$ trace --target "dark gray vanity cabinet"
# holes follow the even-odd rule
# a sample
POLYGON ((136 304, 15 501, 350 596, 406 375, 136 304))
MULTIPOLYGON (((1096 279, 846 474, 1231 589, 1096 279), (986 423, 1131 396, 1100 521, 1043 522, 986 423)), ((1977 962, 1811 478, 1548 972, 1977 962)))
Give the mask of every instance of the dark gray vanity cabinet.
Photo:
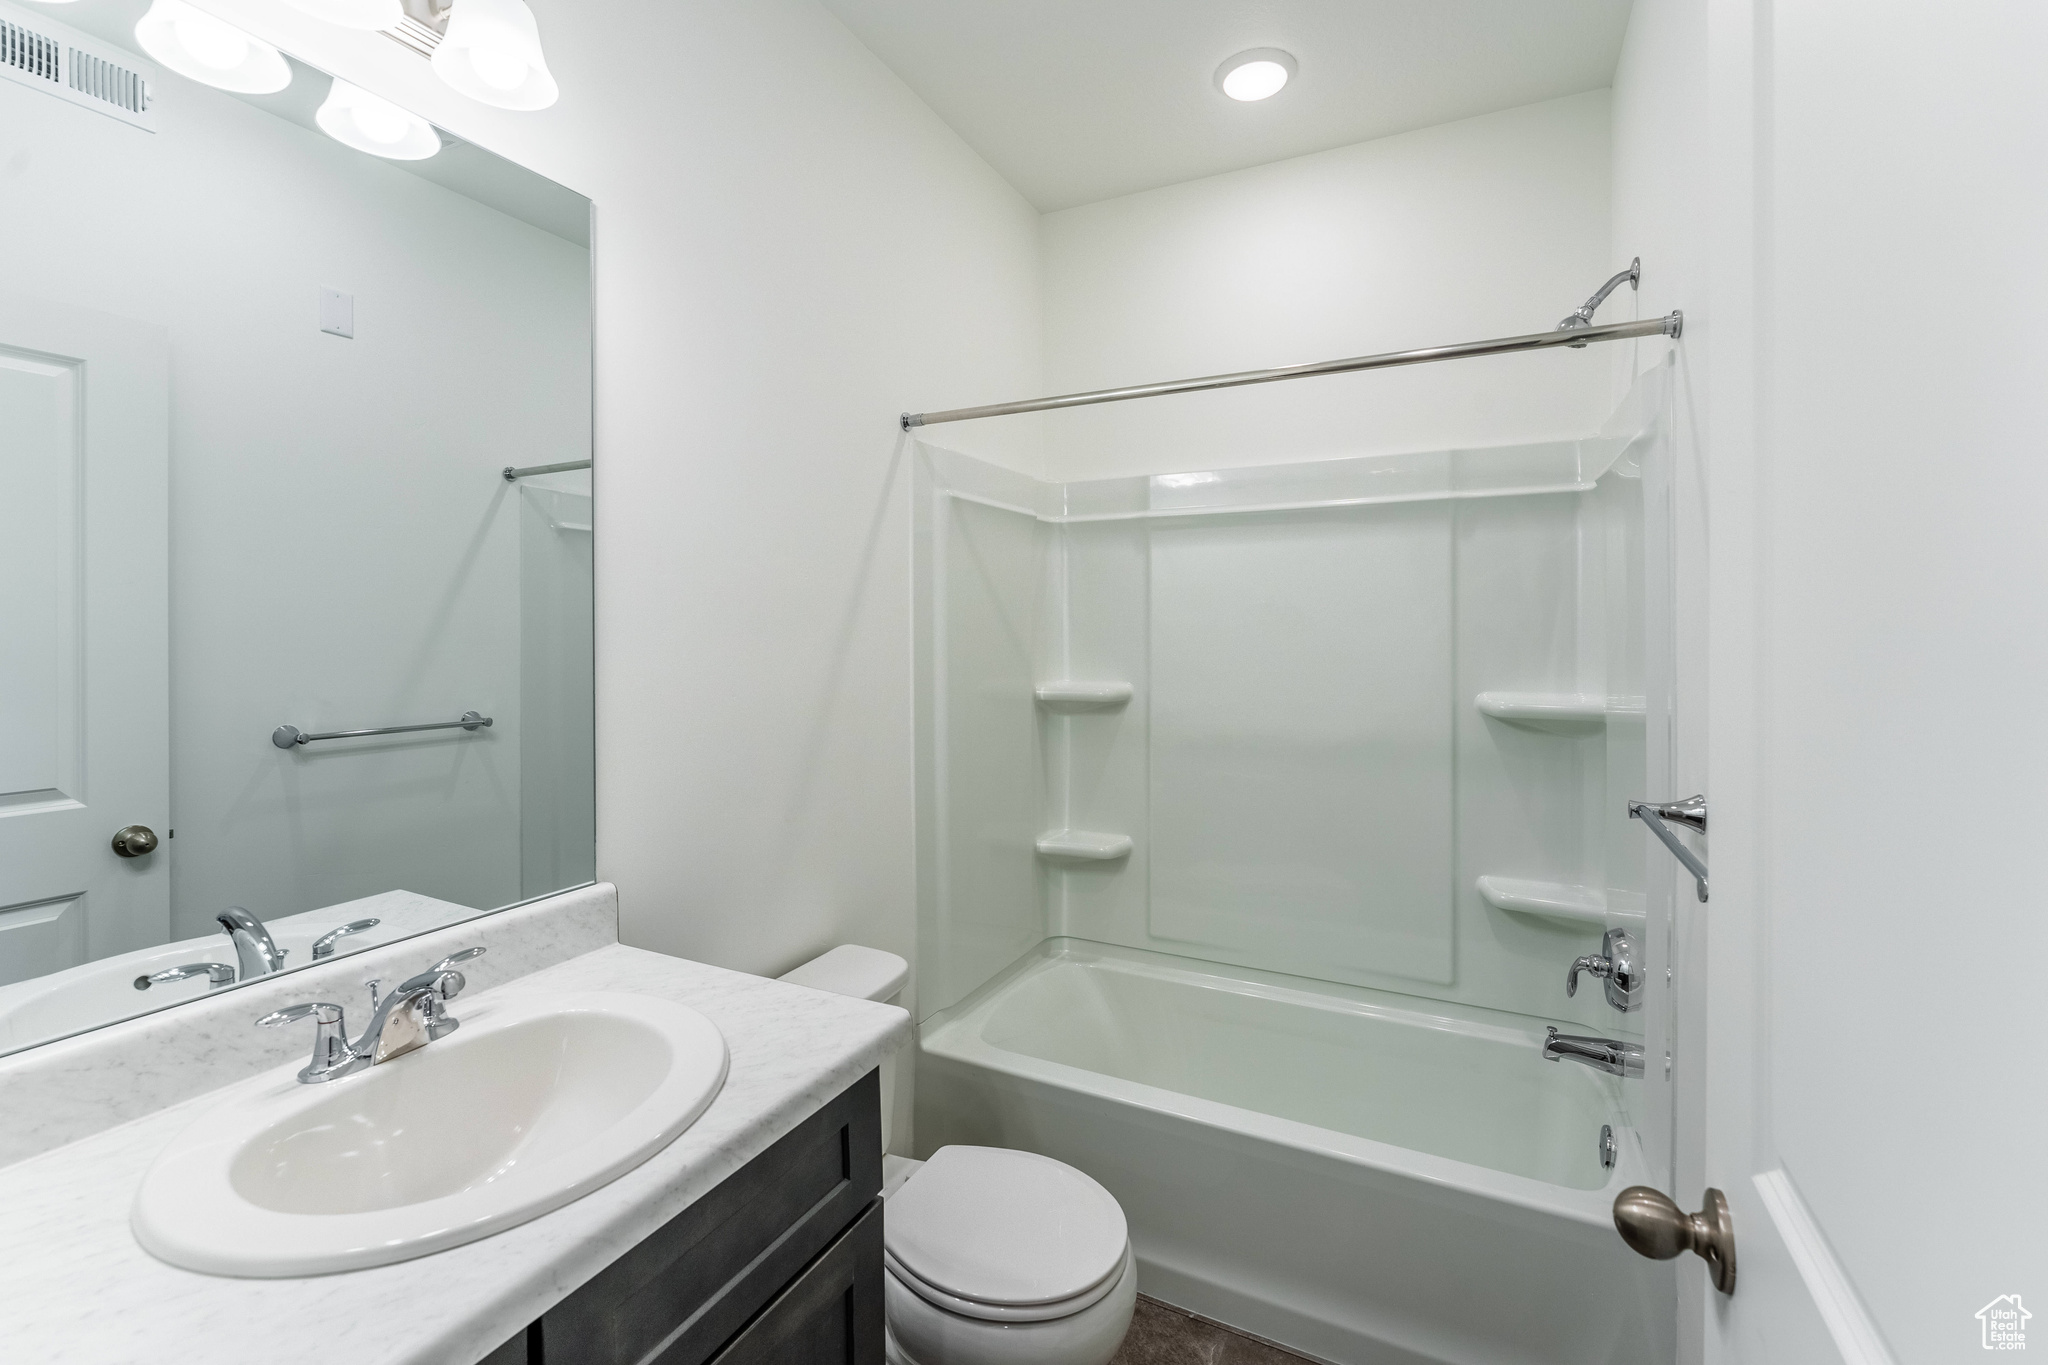
POLYGON ((871 1072, 485 1359, 483 1365, 880 1365, 884 1354, 879 1074, 871 1072))

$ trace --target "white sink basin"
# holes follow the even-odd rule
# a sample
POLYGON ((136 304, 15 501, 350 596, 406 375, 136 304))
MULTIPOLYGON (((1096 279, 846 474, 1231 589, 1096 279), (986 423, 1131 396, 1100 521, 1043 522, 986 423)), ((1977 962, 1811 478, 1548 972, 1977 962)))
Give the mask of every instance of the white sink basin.
POLYGON ((520 1005, 456 1007, 461 1029, 423 1048, 340 1080, 308 1085, 294 1080, 300 1062, 234 1090, 171 1142, 142 1182, 130 1221, 140 1244, 163 1261, 209 1273, 257 1278, 315 1275, 401 1261, 486 1237, 573 1201, 636 1167, 679 1135, 709 1106, 727 1075, 727 1051, 715 1025, 691 1008, 656 998, 618 993, 588 993, 520 1005))

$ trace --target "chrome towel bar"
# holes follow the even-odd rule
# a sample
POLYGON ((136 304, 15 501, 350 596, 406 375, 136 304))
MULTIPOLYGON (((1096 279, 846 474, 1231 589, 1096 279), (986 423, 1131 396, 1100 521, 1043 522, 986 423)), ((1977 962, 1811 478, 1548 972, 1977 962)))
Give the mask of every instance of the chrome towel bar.
POLYGON ((493 726, 493 720, 473 710, 467 712, 457 721, 371 728, 337 732, 306 733, 291 725, 281 725, 272 734, 271 741, 278 748, 288 750, 307 743, 345 738, 365 737, 454 728, 472 731, 493 726))
POLYGON ((1629 801, 1628 810, 1629 817, 1640 819, 1695 879, 1698 901, 1708 901, 1708 875, 1705 863, 1681 843, 1665 822, 1669 821, 1683 825, 1697 833, 1704 834, 1707 826, 1707 803, 1703 794, 1680 800, 1662 803, 1629 801))
POLYGON ((501 471, 503 479, 508 483, 526 476, 591 469, 594 465, 590 459, 522 467, 506 466, 501 471))

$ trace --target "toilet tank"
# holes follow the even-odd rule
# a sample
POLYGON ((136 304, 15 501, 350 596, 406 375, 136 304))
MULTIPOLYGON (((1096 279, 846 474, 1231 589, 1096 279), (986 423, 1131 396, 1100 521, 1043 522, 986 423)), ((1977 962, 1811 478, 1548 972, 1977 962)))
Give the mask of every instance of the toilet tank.
MULTIPOLYGON (((782 981, 832 993, 896 1005, 909 976, 909 963, 898 955, 863 945, 840 945, 781 976, 782 981)), ((886 1056, 880 1065, 882 1148, 886 1154, 890 1149, 894 1103, 897 1055, 886 1056)))

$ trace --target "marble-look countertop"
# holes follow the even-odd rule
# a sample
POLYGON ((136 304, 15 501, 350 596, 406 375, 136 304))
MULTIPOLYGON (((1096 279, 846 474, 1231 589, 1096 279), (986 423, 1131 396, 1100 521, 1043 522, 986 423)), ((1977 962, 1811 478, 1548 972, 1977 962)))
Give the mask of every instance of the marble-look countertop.
POLYGON ((129 1211, 143 1176, 167 1142, 224 1091, 203 1095, 0 1170, 0 1360, 48 1365, 135 1365, 185 1359, 232 1365, 472 1365, 758 1154, 911 1037, 908 1015, 902 1009, 824 993, 614 944, 459 1001, 516 1001, 580 990, 622 990, 675 1000, 700 1010, 722 1029, 731 1055, 728 1080, 706 1113, 668 1147, 634 1170, 570 1205, 481 1241, 399 1264, 308 1279, 245 1280, 204 1275, 154 1260, 129 1231, 129 1211))
POLYGON ((301 1030, 255 1028, 256 1018, 302 1000, 341 1002, 359 1022, 369 979, 401 980, 451 952, 482 944, 489 952, 463 966, 470 990, 476 994, 617 942, 616 888, 598 883, 365 949, 244 982, 155 1012, 0 1057, 0 1167, 73 1142, 307 1056, 310 1047, 301 1030))

